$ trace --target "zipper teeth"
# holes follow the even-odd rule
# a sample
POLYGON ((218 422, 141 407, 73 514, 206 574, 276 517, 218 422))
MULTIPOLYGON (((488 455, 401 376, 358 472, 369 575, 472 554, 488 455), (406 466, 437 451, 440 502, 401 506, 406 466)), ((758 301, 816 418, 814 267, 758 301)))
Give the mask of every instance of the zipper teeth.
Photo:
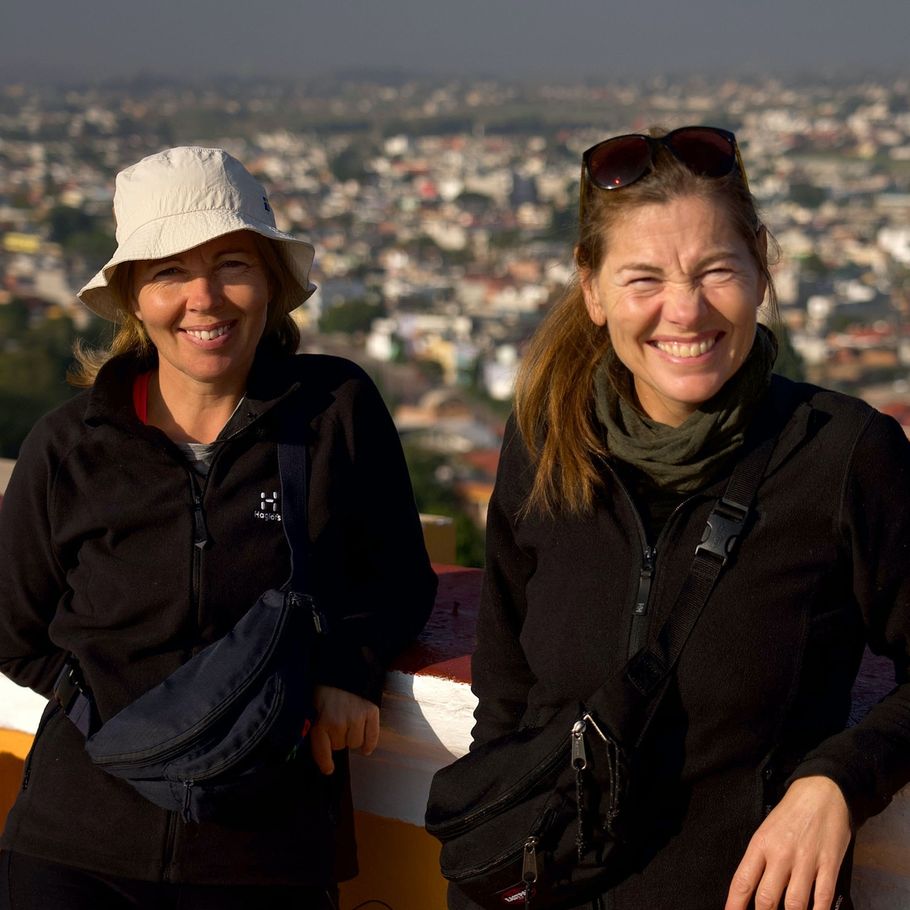
POLYGON ((549 820, 553 814, 553 808, 547 808, 535 822, 530 834, 526 834, 496 856, 476 866, 454 873, 447 873, 445 869, 441 867, 444 876, 451 881, 455 882, 481 874, 508 862, 522 858, 529 837, 539 837, 549 824, 549 820))
POLYGON ((636 591, 636 606, 641 601, 642 610, 634 609, 629 634, 629 644, 627 656, 630 660, 641 645, 657 568, 657 556, 662 550, 661 545, 666 538, 670 527, 681 510, 697 497, 688 496, 676 505, 668 517, 652 548, 649 544, 646 532, 639 512, 632 497, 617 471, 608 465, 608 469, 628 502, 636 524, 642 551, 642 565, 640 570, 638 587, 636 591), (646 588, 645 598, 642 598, 642 588, 646 588), (648 569, 647 579, 643 574, 648 569))
POLYGON ((636 600, 633 608, 629 632, 627 651, 627 658, 631 658, 639 649, 643 635, 643 627, 646 620, 656 564, 656 547, 650 547, 640 514, 630 493, 617 472, 610 468, 617 485, 626 498, 636 524, 641 552, 641 563, 636 591, 636 600))
POLYGON ((442 868, 443 875, 451 881, 455 882, 481 874, 497 866, 522 857, 527 836, 524 836, 517 842, 493 858, 477 866, 455 873, 448 873, 442 868))
POLYGON ((174 849, 176 837, 176 827, 178 815, 173 811, 168 811, 166 825, 162 867, 162 880, 165 882, 170 882, 172 877, 172 870, 174 855, 174 849))
MULTIPOLYGON (((530 783, 545 776, 567 756, 571 747, 570 736, 566 736, 565 740, 553 751, 530 781, 527 776, 518 782, 492 802, 485 805, 457 821, 427 826, 429 832, 441 837, 453 837, 473 827, 481 821, 494 817, 509 807, 515 796, 524 793, 530 783)), ((523 844, 526 837, 521 840, 523 844)))

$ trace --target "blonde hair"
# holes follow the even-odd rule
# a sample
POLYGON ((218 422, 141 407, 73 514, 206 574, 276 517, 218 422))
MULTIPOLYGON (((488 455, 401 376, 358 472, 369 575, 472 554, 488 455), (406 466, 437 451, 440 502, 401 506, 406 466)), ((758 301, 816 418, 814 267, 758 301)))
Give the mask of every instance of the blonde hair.
MULTIPOLYGON (((525 511, 538 510, 548 515, 590 513, 601 478, 603 461, 608 454, 603 432, 594 410, 594 375, 611 346, 608 328, 593 324, 586 307, 580 277, 594 274, 602 265, 609 234, 627 212, 646 205, 666 203, 682 196, 695 196, 724 206, 737 233, 742 237, 767 284, 766 305, 774 320, 777 314, 776 294, 769 266, 766 238, 776 252, 776 244, 763 228, 750 192, 738 168, 723 178, 702 177, 693 173, 662 147, 655 154, 652 170, 643 178, 621 190, 605 191, 594 186, 581 174, 579 238, 575 249, 576 275, 535 332, 520 367, 516 383, 515 408, 518 429, 536 467, 525 511)), ((665 130, 651 129, 651 136, 665 135, 665 130)))
MULTIPOLYGON (((141 362, 152 366, 156 361, 156 352, 141 320, 133 313, 135 262, 125 262, 117 265, 110 279, 110 286, 115 292, 120 319, 115 325, 112 340, 106 348, 90 348, 77 339, 73 351, 75 362, 67 372, 67 382, 76 387, 92 387, 102 366, 113 357, 130 353, 141 362)), ((299 329, 290 314, 299 299, 300 287, 289 266, 281 245, 254 232, 250 232, 268 274, 270 293, 267 321, 259 346, 272 345, 282 352, 292 354, 297 351, 300 341, 299 329)))

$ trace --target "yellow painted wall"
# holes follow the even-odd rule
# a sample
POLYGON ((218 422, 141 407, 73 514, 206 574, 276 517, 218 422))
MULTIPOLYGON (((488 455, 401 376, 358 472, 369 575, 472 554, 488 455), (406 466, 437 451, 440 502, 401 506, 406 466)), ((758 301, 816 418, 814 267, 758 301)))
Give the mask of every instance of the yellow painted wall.
MULTIPOLYGON (((340 890, 341 910, 350 910, 369 900, 382 900, 394 910, 445 910, 446 885, 439 872, 439 844, 422 829, 400 821, 380 817, 363 812, 357 812, 356 821, 360 874, 356 879, 342 884, 340 890)), ((384 910, 381 904, 367 904, 362 910, 384 910)))
POLYGON ((7 814, 14 801, 21 783, 24 760, 32 743, 32 735, 24 733, 0 729, 0 829, 2 829, 7 814))

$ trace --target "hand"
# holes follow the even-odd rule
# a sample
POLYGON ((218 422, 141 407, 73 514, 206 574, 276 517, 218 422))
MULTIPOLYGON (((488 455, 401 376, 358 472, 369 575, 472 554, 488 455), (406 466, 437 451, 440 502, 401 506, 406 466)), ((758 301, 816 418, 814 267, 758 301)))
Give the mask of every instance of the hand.
POLYGON ((379 741, 379 709, 375 704, 352 693, 329 686, 317 686, 314 693, 314 702, 317 714, 316 721, 310 732, 310 745, 313 759, 322 773, 328 775, 334 772, 333 750, 350 749, 359 749, 362 755, 371 755, 379 741))
POLYGON ((754 894, 755 910, 777 910, 783 898, 786 910, 830 910, 840 867, 851 838, 849 811, 841 790, 829 777, 815 776, 796 780, 755 833, 733 877, 724 910, 745 910, 754 894))

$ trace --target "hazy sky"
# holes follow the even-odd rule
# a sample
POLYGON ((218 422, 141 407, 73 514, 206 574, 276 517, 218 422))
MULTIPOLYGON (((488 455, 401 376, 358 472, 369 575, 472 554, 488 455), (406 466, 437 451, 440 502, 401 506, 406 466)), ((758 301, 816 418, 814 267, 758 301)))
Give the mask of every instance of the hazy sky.
POLYGON ((6 0, 0 13, 0 78, 28 80, 36 75, 101 78, 143 73, 195 76, 225 73, 306 76, 350 67, 389 68, 456 75, 633 77, 668 72, 787 73, 836 69, 910 73, 910 0, 592 0, 325 0, 319 3, 289 0, 6 0))

